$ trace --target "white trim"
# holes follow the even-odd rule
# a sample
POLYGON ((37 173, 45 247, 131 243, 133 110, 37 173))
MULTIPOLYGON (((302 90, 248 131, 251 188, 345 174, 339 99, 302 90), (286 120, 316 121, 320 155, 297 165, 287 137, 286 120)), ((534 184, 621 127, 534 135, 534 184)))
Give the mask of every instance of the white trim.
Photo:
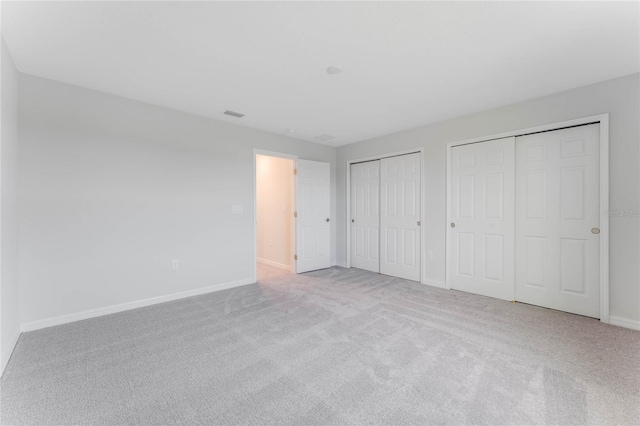
POLYGON ((334 266, 336 266, 344 268, 348 268, 347 263, 345 262, 336 262, 334 266))
MULTIPOLYGON (((261 155, 289 159, 293 160, 293 169, 297 169, 297 161, 299 157, 296 155, 259 149, 254 147, 253 152, 253 214, 253 272, 254 282, 257 282, 257 264, 258 260, 257 253, 257 191, 256 182, 257 178, 256 161, 257 155, 261 155)), ((289 270, 293 273, 297 273, 297 265, 294 257, 297 251, 296 240, 296 221, 292 219, 291 224, 292 231, 291 234, 292 238, 291 247, 291 258, 290 260, 291 266, 289 270)), ((297 180, 294 175, 292 186, 292 208, 296 209, 297 180)))
POLYGON ((609 217, 603 213, 609 210, 609 113, 559 122, 497 134, 448 143, 446 149, 446 181, 447 185, 446 218, 446 257, 445 286, 450 289, 450 264, 451 234, 449 225, 451 208, 451 151, 454 146, 469 144, 504 138, 521 136, 527 134, 598 122, 600 126, 600 250, 600 322, 610 323, 609 306, 609 217))
POLYGON ((289 271, 291 270, 291 266, 273 261, 267 259, 261 258, 257 258, 257 262, 260 263, 268 265, 289 271))
POLYGON ((610 323, 609 300, 610 293, 609 286, 609 240, 610 236, 609 227, 609 216, 603 213, 609 211, 609 114, 604 114, 599 116, 600 128, 600 229, 600 318, 601 322, 610 323))
POLYGON ((609 323, 612 325, 618 326, 640 331, 640 321, 614 316, 610 316, 609 319, 609 323))
POLYGON ((430 286, 444 289, 448 289, 445 283, 446 282, 431 280, 426 280, 425 279, 424 284, 430 286))
POLYGON ((420 220, 422 225, 420 231, 420 282, 425 283, 426 264, 425 257, 426 252, 424 243, 425 235, 424 216, 426 199, 425 194, 426 189, 425 180, 426 174, 424 168, 424 147, 415 147, 415 148, 355 159, 347 161, 346 166, 346 231, 347 235, 346 248, 346 262, 343 267, 347 268, 351 268, 351 250, 351 220, 350 207, 351 200, 350 195, 350 189, 351 165, 355 163, 378 160, 391 157, 415 153, 419 153, 421 166, 420 169, 420 193, 421 203, 420 220))
POLYGON ((13 337, 10 342, 9 346, 1 356, 1 360, 2 364, 0 367, 0 378, 3 374, 9 362, 13 352, 21 335, 19 328, 13 337))
POLYGON ((445 245, 445 289, 451 289, 450 265, 451 263, 451 234, 450 230, 451 216, 451 190, 452 184, 451 180, 452 166, 452 153, 451 151, 454 144, 448 143, 446 149, 446 220, 444 225, 446 230, 445 245))
POLYGON ((98 308, 36 321, 21 324, 21 332, 33 331, 44 328, 102 316, 129 310, 158 304, 200 295, 255 283, 256 281, 251 278, 245 278, 245 279, 212 285, 207 287, 161 296, 130 302, 98 308))
POLYGON ((598 122, 602 123, 606 121, 608 126, 608 113, 602 114, 547 124, 528 128, 514 130, 502 133, 489 135, 448 143, 447 148, 455 146, 487 141, 497 139, 522 136, 525 134, 561 129, 562 128, 598 122))

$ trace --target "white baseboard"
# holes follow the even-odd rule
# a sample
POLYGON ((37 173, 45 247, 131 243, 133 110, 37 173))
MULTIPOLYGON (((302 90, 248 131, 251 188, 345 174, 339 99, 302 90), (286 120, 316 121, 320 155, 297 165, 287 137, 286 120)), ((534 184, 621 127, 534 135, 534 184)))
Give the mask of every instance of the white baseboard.
POLYGON ((430 280, 425 280, 423 284, 435 287, 446 289, 448 289, 445 283, 440 281, 430 280))
POLYGON ((87 319, 111 314, 138 308, 181 299, 236 287, 255 283, 252 277, 246 279, 224 283, 217 284, 210 286, 192 290, 161 296, 99 308, 89 310, 71 314, 21 324, 22 332, 32 331, 49 327, 87 319))
POLYGON ((9 347, 5 349, 5 351, 1 354, 0 377, 2 376, 14 350, 21 334, 20 330, 16 330, 15 334, 10 342, 9 347))
POLYGON ((291 271, 291 267, 288 265, 283 264, 266 259, 261 258, 257 258, 257 261, 260 263, 272 266, 290 271, 291 271))
POLYGON ((632 320, 620 317, 612 316, 610 316, 609 320, 609 324, 618 326, 636 330, 640 330, 640 321, 632 320))
POLYGON ((344 268, 348 268, 347 264, 345 263, 347 262, 337 262, 336 261, 335 266, 338 266, 344 268))

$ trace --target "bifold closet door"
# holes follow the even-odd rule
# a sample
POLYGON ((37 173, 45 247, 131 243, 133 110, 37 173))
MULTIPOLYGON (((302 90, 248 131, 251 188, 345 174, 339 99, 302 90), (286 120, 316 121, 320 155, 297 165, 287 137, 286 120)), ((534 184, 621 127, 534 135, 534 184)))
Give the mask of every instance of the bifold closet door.
POLYGON ((516 254, 517 252, 515 300, 523 302, 596 318, 600 318, 600 268, 599 237, 600 215, 599 124, 584 126, 518 137, 516 144, 516 254))
POLYGON ((514 301, 514 197, 515 137, 452 147, 451 170, 451 184, 450 239, 451 243, 449 272, 451 288, 487 296, 514 301))
POLYGON ((380 160, 380 182, 381 188, 380 207, 380 273, 416 281, 420 281, 420 262, 421 256, 420 239, 420 208, 421 204, 420 195, 420 155, 417 153, 387 158, 380 160))
POLYGON ((351 164, 351 266, 357 268, 376 272, 380 271, 379 249, 380 245, 379 236, 380 228, 380 205, 379 201, 380 195, 380 160, 351 164))

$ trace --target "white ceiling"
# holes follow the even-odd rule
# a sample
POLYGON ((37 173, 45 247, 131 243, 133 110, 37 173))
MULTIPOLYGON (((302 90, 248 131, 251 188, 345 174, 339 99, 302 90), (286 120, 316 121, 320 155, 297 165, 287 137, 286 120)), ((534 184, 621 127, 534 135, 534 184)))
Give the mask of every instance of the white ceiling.
POLYGON ((330 2, 2 2, 2 32, 19 71, 26 73, 255 128, 317 142, 313 137, 327 133, 337 138, 323 143, 338 146, 640 71, 639 2, 585 2, 330 2), (241 119, 221 115, 227 108, 247 114, 241 119), (342 65, 343 73, 329 76, 325 69, 331 65, 342 65))

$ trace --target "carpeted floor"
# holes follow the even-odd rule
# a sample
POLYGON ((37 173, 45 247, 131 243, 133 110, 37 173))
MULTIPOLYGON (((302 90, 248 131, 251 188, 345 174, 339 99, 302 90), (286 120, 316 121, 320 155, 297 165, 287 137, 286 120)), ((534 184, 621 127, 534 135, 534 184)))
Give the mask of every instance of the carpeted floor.
POLYGON ((640 332, 602 324, 594 319, 427 286, 354 269, 333 268, 297 276, 261 265, 257 284, 23 334, 1 381, 1 424, 296 424, 300 425, 323 424, 640 424, 640 332))

